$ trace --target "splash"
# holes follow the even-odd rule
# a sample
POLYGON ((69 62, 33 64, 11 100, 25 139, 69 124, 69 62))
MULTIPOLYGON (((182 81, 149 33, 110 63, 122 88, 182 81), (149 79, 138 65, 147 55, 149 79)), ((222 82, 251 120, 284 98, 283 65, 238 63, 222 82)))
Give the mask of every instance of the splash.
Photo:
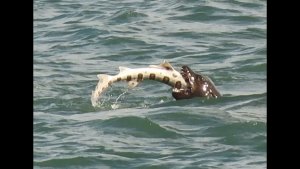
MULTIPOLYGON (((94 98, 93 95, 91 98, 92 104, 94 108, 109 109, 114 109, 112 110, 118 109, 121 105, 121 101, 125 98, 123 98, 126 93, 128 93, 129 89, 130 88, 125 88, 125 91, 124 89, 119 90, 117 89, 113 90, 113 88, 109 88, 103 95, 101 99, 94 98)), ((115 86, 115 87, 119 88, 116 86, 115 86)), ((123 88, 123 86, 121 87, 123 88)))
POLYGON ((117 97, 115 101, 111 106, 112 110, 113 108, 114 110, 119 108, 121 106, 118 104, 118 100, 121 99, 119 98, 128 92, 128 89, 127 89, 117 97))

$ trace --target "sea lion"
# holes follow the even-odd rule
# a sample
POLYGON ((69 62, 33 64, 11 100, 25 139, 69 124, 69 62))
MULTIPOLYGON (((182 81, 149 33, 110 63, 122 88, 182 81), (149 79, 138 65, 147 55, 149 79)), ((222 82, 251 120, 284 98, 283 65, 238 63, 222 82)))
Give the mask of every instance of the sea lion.
POLYGON ((182 76, 185 80, 187 84, 187 88, 179 90, 177 88, 173 88, 172 96, 177 100, 184 99, 189 99, 195 97, 210 97, 217 98, 221 96, 220 92, 217 90, 214 84, 209 77, 205 76, 201 74, 197 74, 191 70, 188 66, 184 65, 181 70, 181 74, 182 76))

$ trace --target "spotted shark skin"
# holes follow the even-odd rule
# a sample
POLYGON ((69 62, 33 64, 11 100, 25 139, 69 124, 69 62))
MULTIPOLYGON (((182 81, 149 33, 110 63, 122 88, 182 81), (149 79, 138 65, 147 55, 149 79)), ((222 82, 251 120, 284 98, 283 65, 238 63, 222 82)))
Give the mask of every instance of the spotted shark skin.
POLYGON ((92 91, 91 101, 93 106, 95 107, 103 92, 110 86, 114 83, 116 82, 123 81, 127 81, 128 83, 129 88, 132 88, 136 86, 145 79, 158 81, 168 85, 172 87, 174 89, 175 87, 178 91, 187 89, 187 85, 186 80, 182 77, 181 73, 175 70, 171 65, 171 64, 166 61, 164 61, 159 65, 150 65, 149 67, 145 68, 137 68, 133 69, 125 67, 119 67, 120 71, 117 75, 113 76, 102 74, 97 75, 99 79, 99 81, 94 91, 92 91))

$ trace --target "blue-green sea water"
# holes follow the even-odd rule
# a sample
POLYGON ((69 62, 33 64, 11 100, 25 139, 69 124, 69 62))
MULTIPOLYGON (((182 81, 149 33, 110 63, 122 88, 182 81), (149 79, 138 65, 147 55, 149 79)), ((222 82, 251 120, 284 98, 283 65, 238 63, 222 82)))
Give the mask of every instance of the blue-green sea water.
POLYGON ((34 0, 34 132, 34 155, 33 162, 34 168, 55 168, 122 169, 126 168, 153 169, 189 169, 193 168, 208 169, 216 168, 227 169, 239 168, 256 169, 266 168, 266 63, 266 1, 262 0, 117 0, 104 1, 98 0, 34 0), (105 94, 106 99, 100 107, 93 108, 90 100, 91 94, 98 82, 97 74, 115 75, 119 72, 118 67, 123 66, 132 68, 145 67, 158 64, 166 59, 179 71, 182 65, 188 65, 196 72, 209 76, 223 96, 217 99, 196 98, 177 101, 171 95, 171 87, 155 81, 144 81, 133 89, 127 89, 125 83, 114 84, 105 94))

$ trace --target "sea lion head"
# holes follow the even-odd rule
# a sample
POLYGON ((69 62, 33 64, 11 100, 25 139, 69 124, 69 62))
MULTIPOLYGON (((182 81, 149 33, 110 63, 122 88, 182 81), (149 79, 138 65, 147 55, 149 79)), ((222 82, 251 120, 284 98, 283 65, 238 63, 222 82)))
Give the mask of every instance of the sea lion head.
POLYGON ((195 97, 211 97, 216 98, 221 96, 219 92, 217 90, 212 81, 208 77, 201 74, 199 74, 195 73, 192 69, 185 65, 181 67, 181 74, 182 76, 185 80, 187 84, 187 89, 180 89, 182 90, 173 89, 172 95, 176 100, 183 99, 187 99, 195 97))

